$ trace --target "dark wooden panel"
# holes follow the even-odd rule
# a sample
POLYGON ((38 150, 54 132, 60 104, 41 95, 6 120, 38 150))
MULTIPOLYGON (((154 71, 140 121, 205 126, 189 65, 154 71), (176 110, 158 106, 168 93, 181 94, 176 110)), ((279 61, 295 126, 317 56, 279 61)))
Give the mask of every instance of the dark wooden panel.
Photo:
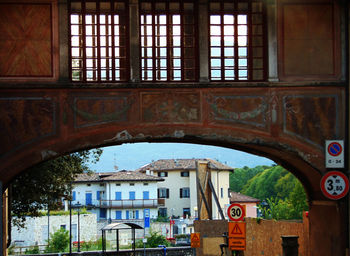
POLYGON ((52 26, 52 11, 51 4, 0 4, 0 34, 2 38, 0 41, 0 77, 53 77, 52 26))
POLYGON ((335 80, 340 78, 340 58, 339 35, 337 27, 339 23, 339 15, 337 6, 331 2, 327 3, 312 4, 304 3, 295 3, 283 1, 279 10, 280 15, 279 30, 280 34, 279 43, 279 55, 280 63, 279 67, 280 77, 282 81, 287 81, 298 80, 302 81, 309 80, 335 80))

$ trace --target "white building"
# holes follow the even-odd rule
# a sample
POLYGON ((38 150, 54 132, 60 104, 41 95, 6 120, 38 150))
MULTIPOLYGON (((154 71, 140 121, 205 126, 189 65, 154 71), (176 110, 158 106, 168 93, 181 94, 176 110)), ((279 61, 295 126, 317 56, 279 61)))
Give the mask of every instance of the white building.
POLYGON ((120 172, 101 173, 81 174, 75 179, 72 192, 73 196, 72 204, 75 208, 77 205, 86 207, 91 212, 96 213, 98 220, 119 221, 135 222, 140 225, 143 225, 144 211, 149 211, 150 218, 157 218, 158 214, 158 208, 162 202, 158 200, 157 191, 157 182, 163 181, 164 179, 154 176, 132 171, 118 171, 120 172))
MULTIPOLYGON (((149 174, 153 173, 164 180, 163 182, 158 182, 158 198, 165 199, 165 205, 159 207, 159 214, 165 216, 185 217, 192 216, 196 216, 198 207, 197 202, 197 175, 196 175, 198 164, 203 164, 211 173, 211 180, 223 212, 226 205, 230 203, 229 178, 229 173, 233 171, 233 168, 212 159, 169 159, 165 160, 159 160, 146 165, 136 171, 149 174)), ((218 209, 216 206, 214 198, 212 198, 213 219, 219 219, 220 217, 218 209)))

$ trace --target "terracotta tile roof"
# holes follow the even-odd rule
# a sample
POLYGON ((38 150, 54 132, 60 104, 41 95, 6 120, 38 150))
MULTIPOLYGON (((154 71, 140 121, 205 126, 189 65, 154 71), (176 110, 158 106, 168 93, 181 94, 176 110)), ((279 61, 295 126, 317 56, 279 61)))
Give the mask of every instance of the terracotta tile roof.
POLYGON ((123 170, 123 171, 103 173, 87 173, 79 174, 75 179, 74 183, 91 182, 95 182, 114 181, 164 181, 164 179, 155 176, 149 175, 134 171, 127 171, 123 170))
POLYGON ((199 161, 208 161, 209 165, 209 168, 213 170, 225 170, 232 171, 235 169, 231 167, 212 159, 162 159, 153 162, 142 167, 136 170, 142 172, 146 172, 146 170, 155 171, 161 171, 168 170, 166 171, 175 170, 195 170, 196 168, 196 162, 199 161))
POLYGON ((238 202, 245 203, 259 203, 261 200, 236 192, 230 192, 231 197, 230 198, 230 203, 240 203, 238 202))

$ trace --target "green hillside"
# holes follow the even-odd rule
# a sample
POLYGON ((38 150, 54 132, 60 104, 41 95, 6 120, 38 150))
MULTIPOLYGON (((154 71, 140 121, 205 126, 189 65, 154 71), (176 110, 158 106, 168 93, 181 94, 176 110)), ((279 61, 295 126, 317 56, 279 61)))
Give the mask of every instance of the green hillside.
POLYGON ((243 194, 257 198, 268 203, 269 207, 262 210, 265 218, 282 219, 298 219, 302 218, 302 212, 308 209, 307 198, 306 194, 302 185, 295 176, 280 166, 276 165, 277 166, 257 166, 253 168, 246 167, 242 168, 237 168, 233 174, 230 174, 230 187, 231 191, 239 192, 243 194))

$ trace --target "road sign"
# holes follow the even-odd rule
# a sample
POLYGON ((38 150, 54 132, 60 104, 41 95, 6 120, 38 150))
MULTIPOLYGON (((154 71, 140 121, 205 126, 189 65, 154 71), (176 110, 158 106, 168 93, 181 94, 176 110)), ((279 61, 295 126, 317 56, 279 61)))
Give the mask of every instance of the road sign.
POLYGON ((150 209, 144 209, 144 228, 149 228, 150 226, 150 209))
POLYGON ((325 151, 326 159, 326 168, 344 168, 344 152, 343 147, 344 149, 344 144, 343 140, 326 140, 325 147, 326 153, 325 151))
POLYGON ((233 251, 237 251, 246 250, 246 239, 241 239, 243 238, 237 239, 229 238, 229 249, 233 251))
POLYGON ((246 248, 246 223, 244 222, 229 222, 228 229, 228 233, 229 239, 228 244, 229 242, 229 249, 232 250, 245 250, 246 248))
POLYGON ((233 221, 242 221, 245 216, 245 210, 243 206, 239 204, 233 203, 235 204, 232 204, 228 207, 227 214, 230 220, 233 221))
POLYGON ((349 181, 346 175, 341 172, 337 171, 330 171, 323 176, 321 180, 321 189, 324 195, 328 198, 335 200, 339 199, 343 197, 348 193, 349 189, 349 181))
POLYGON ((229 222, 228 229, 228 236, 232 238, 245 238, 246 236, 246 223, 244 222, 229 222))
POLYGON ((191 233, 191 248, 199 248, 200 246, 200 233, 191 233))

